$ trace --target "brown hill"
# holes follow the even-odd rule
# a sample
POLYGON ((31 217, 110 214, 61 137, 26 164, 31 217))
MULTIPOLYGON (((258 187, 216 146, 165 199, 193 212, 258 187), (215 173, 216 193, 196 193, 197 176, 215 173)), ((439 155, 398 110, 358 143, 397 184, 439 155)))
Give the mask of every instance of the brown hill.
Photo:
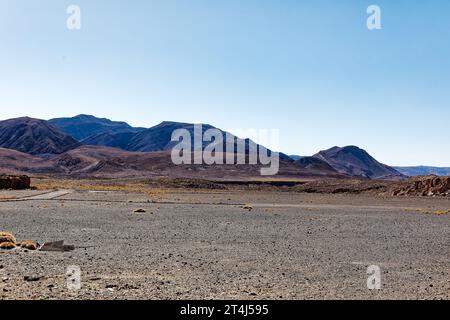
MULTIPOLYGON (((172 163, 170 152, 165 151, 157 152, 129 152, 114 148, 87 146, 83 146, 54 157, 50 160, 55 172, 63 172, 67 175, 85 177, 141 177, 145 176, 198 177, 209 179, 235 179, 239 178, 260 177, 260 165, 176 165, 172 163)), ((326 172, 320 169, 316 169, 303 168, 294 163, 281 160, 279 173, 276 177, 305 178, 318 178, 326 176, 337 178, 344 178, 345 176, 334 171, 326 172)))
MULTIPOLYGON (((67 152, 44 159, 12 150, 0 149, 0 168, 2 173, 17 174, 23 173, 67 177, 82 177, 89 178, 93 177, 112 178, 139 177, 175 177, 230 180, 243 179, 261 179, 260 171, 261 165, 176 165, 172 163, 170 152, 166 151, 156 152, 130 152, 119 149, 94 146, 82 146, 67 152)), ((327 177, 336 178, 343 178, 348 177, 333 171, 324 171, 319 168, 305 168, 294 163, 281 160, 279 174, 266 179, 277 179, 281 178, 296 179, 315 179, 327 177)))
POLYGON ((317 153, 314 157, 328 163, 328 164, 339 172, 353 176, 374 179, 397 180, 401 180, 405 178, 404 176, 393 168, 381 163, 376 160, 368 153, 366 151, 355 146, 348 146, 346 147, 336 147, 317 153))
POLYGON ((33 173, 39 173, 43 172, 48 173, 55 173, 55 168, 52 168, 52 162, 35 156, 20 152, 15 150, 0 148, 0 174, 10 174, 33 173))
POLYGON ((75 148, 80 145, 76 140, 62 132, 57 128, 51 125, 47 121, 25 117, 24 117, 23 118, 9 119, 11 120, 0 121, 0 147, 3 148, 11 149, 34 155, 46 155, 59 154, 75 148))

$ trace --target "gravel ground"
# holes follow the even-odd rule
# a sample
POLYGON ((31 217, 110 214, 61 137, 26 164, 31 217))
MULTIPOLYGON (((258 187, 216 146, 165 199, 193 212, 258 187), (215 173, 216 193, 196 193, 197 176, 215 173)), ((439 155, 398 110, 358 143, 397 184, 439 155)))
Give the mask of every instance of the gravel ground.
POLYGON ((45 192, 9 192, 7 195, 24 201, 4 200, 0 201, 0 231, 11 231, 21 240, 33 239, 41 242, 59 240, 78 246, 75 251, 63 253, 16 250, 0 252, 0 299, 450 299, 450 215, 429 214, 436 210, 450 210, 450 199, 388 198, 348 195, 316 195, 281 192, 169 192, 162 198, 154 199, 142 194, 115 192, 60 192, 32 198, 25 198, 45 192), (367 290, 367 268, 371 265, 380 266, 382 273, 382 290, 367 290), (68 291, 66 271, 71 264, 81 268, 81 290, 68 291), (145 208, 145 214, 132 213, 136 208, 145 208), (250 204, 254 210, 244 210, 241 204, 250 204))

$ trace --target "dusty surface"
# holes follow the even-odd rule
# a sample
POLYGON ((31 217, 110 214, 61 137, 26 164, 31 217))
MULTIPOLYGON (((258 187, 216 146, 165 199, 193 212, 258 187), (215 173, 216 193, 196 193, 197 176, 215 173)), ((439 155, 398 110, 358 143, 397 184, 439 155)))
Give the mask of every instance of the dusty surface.
POLYGON ((230 191, 169 191, 155 198, 148 194, 114 191, 80 191, 64 190, 58 191, 0 191, 0 231, 11 231, 19 238, 39 241, 64 240, 69 244, 84 247, 68 253, 53 253, 22 250, 0 251, 0 299, 49 299, 53 298, 76 299, 244 299, 381 299, 450 299, 450 214, 438 214, 450 209, 450 200, 438 198, 413 198, 308 194, 284 192, 230 191), (66 286, 66 268, 71 265, 80 266, 82 273, 82 289, 71 293, 66 286), (382 291, 368 291, 366 268, 377 264, 382 270, 382 291), (132 213, 138 207, 147 210, 144 214, 132 213), (254 210, 243 210, 244 203, 254 210))

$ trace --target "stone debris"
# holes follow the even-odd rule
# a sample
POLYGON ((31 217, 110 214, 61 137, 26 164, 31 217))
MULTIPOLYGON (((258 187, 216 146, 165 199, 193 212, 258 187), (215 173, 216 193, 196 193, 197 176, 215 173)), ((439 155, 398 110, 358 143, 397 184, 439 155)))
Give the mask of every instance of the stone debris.
POLYGON ((65 245, 63 240, 59 241, 53 242, 47 242, 42 245, 39 249, 40 251, 57 252, 66 252, 75 250, 75 246, 71 245, 65 245))
POLYGON ((29 189, 31 184, 31 178, 25 175, 18 176, 8 175, 0 175, 0 189, 12 189, 16 190, 29 189))
POLYGON ((46 242, 41 246, 36 242, 31 240, 17 241, 16 237, 12 233, 6 232, 0 232, 0 249, 6 250, 10 250, 16 248, 20 248, 33 251, 36 250, 42 251, 65 252, 76 250, 74 245, 65 245, 64 240, 53 242, 46 242))
POLYGON ((442 177, 436 176, 430 175, 432 176, 420 176, 412 178, 396 187, 392 190, 392 195, 397 196, 450 196, 450 177, 442 177))

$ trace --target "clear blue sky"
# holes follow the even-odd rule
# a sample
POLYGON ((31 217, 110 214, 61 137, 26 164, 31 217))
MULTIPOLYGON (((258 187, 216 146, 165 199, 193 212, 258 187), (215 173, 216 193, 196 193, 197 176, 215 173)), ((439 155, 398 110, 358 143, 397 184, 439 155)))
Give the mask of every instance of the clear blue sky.
POLYGON ((135 126, 152 126, 164 120, 209 123, 221 128, 279 128, 281 135, 281 151, 291 154, 309 155, 332 146, 357 145, 364 148, 382 162, 392 165, 427 165, 450 166, 450 1, 372 0, 307 1, 295 0, 137 0, 125 1, 103 0, 0 0, 0 120, 24 115, 46 119, 83 113, 125 121, 135 126), (80 31, 69 31, 66 27, 66 9, 69 4, 78 4, 82 12, 82 27, 80 31), (370 31, 366 28, 366 8, 372 4, 380 5, 382 12, 382 30, 370 31))

